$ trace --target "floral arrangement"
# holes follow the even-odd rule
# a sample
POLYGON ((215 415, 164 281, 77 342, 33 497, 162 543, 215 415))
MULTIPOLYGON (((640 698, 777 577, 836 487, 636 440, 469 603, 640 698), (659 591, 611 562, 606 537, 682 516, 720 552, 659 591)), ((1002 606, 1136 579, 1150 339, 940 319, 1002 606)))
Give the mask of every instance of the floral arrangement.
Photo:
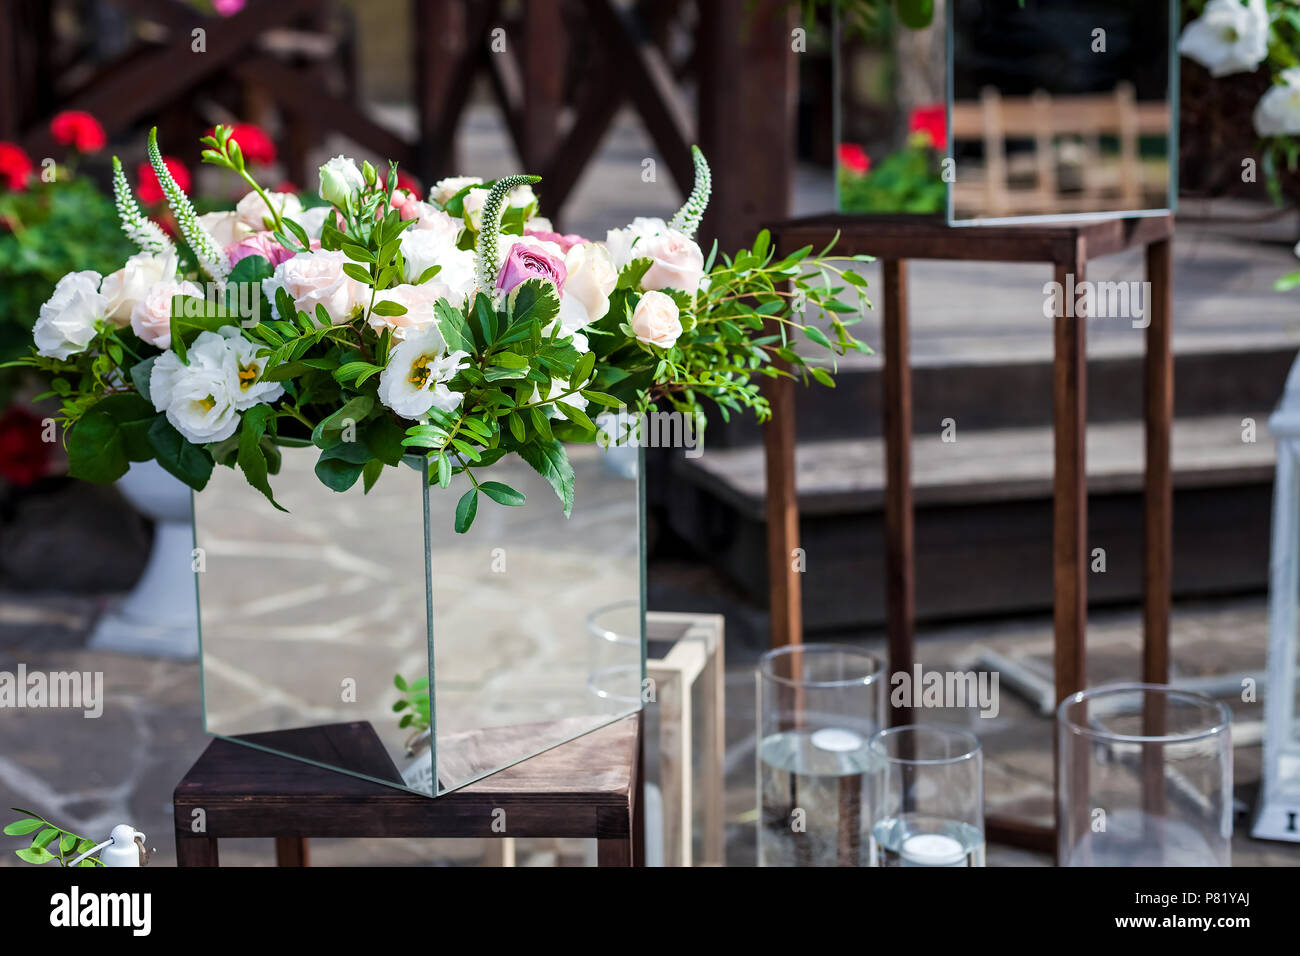
POLYGON ((841 143, 838 154, 839 207, 846 212, 860 212, 930 214, 944 212, 947 199, 947 187, 941 175, 941 162, 946 144, 946 106, 942 103, 915 108, 909 117, 909 134, 905 147, 890 154, 873 168, 870 156, 861 144, 841 143))
MULTIPOLYGON (((84 159, 104 149, 106 138, 103 128, 89 113, 67 110, 54 116, 49 125, 50 137, 68 151, 65 160, 57 165, 48 161, 38 166, 18 144, 0 141, 0 362, 10 361, 30 351, 32 325, 42 302, 48 299, 58 279, 77 267, 110 271, 132 250, 129 242, 120 232, 116 211, 91 180, 78 172, 84 159)), ((12 370, 0 377, 0 409, 4 406, 19 383, 19 375, 12 370)))
POLYGON ((1277 174, 1282 165, 1294 172, 1300 159, 1300 9, 1290 0, 1190 0, 1188 7, 1194 18, 1183 28, 1178 47, 1181 54, 1203 65, 1214 78, 1257 71, 1263 65, 1272 82, 1255 104, 1252 114, 1253 127, 1264 143, 1264 169, 1275 198, 1279 198, 1277 174))
POLYGON ((63 275, 34 323, 35 352, 20 361, 46 372, 59 399, 71 474, 100 483, 115 480, 135 461, 153 460, 195 489, 203 489, 216 465, 236 468, 271 501, 282 446, 316 446, 316 476, 333 491, 373 487, 386 468, 413 462, 444 488, 461 472, 472 484, 456 507, 456 531, 470 527, 482 495, 508 507, 524 503, 518 490, 483 477, 494 462, 515 453, 549 481, 567 513, 572 509, 574 476, 564 443, 597 440, 597 408, 647 409, 656 402, 693 415, 709 400, 725 414, 747 408, 763 420, 771 413, 758 385, 762 377, 790 375, 832 386, 836 356, 868 348, 848 332, 866 301, 864 281, 842 260, 806 248, 777 259, 766 232, 734 255, 704 254, 693 238, 710 195, 710 170, 697 148, 695 189, 671 221, 643 217, 597 241, 557 233, 539 215, 534 176, 443 179, 424 197, 397 186, 399 173, 337 156, 320 169, 319 199, 266 190, 256 181, 229 126, 203 139, 203 161, 231 171, 249 187, 234 209, 198 215, 149 136, 148 157, 184 248, 141 212, 116 159, 114 193, 122 230, 140 250, 108 276, 88 268, 63 275), (810 344, 824 356, 814 361, 800 354, 810 344))

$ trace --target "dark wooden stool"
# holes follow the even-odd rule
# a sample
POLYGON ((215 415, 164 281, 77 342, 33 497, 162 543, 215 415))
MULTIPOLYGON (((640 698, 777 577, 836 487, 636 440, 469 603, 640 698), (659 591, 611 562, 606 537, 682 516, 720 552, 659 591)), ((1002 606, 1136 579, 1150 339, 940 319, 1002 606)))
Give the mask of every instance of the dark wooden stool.
MULTIPOLYGON (((1088 261, 1143 247, 1150 291, 1145 332, 1144 383, 1145 446, 1143 596, 1143 681, 1168 682, 1172 539, 1172 488, 1170 445, 1173 414, 1172 307, 1172 216, 978 227, 951 227, 939 216, 823 215, 780 222, 769 226, 778 258, 806 245, 819 250, 836 238, 835 254, 871 253, 883 266, 883 416, 885 451, 886 609, 889 673, 911 672, 915 659, 915 554, 911 476, 912 402, 907 295, 907 259, 1045 263, 1060 286, 1083 283, 1088 261)), ((1054 509, 1052 555, 1054 582, 1054 677, 1057 702, 1084 688, 1087 613, 1086 316, 1065 314, 1052 319, 1053 340, 1054 509)), ((766 387, 774 415, 765 430, 768 542, 773 646, 802 642, 801 584, 789 557, 798 546, 799 521, 794 462, 794 385, 790 379, 773 379, 766 387)), ((1056 827, 990 815, 986 824, 988 839, 1047 852, 1056 850, 1056 827)), ((890 725, 910 723, 913 714, 906 708, 890 708, 890 725)))
MULTIPOLYGON (((279 866, 307 866, 309 837, 458 838, 553 837, 596 838, 599 866, 635 866, 643 862, 642 806, 641 716, 637 713, 439 797, 430 798, 222 739, 214 739, 173 791, 177 863, 181 866, 217 866, 219 838, 274 838, 279 866)), ((333 753, 335 761, 358 767, 392 766, 370 724, 360 723, 331 725, 253 736, 270 745, 270 737, 293 737, 283 748, 298 754, 333 753)), ((375 775, 394 779, 395 769, 375 775)))

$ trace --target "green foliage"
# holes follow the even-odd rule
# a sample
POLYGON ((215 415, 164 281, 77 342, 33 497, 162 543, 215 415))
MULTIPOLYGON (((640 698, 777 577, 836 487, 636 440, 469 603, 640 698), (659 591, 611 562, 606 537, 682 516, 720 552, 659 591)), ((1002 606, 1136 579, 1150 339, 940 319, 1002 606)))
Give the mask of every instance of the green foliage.
POLYGON ((842 211, 860 213, 899 213, 930 214, 944 212, 946 205, 946 186, 941 177, 938 164, 939 158, 930 146, 914 142, 891 154, 865 174, 841 166, 837 172, 842 211))
MULTIPOLYGON (((29 846, 16 850, 15 855, 25 862, 38 865, 57 860, 60 866, 68 867, 74 859, 95 846, 94 841, 58 827, 31 811, 18 808, 11 808, 14 812, 25 815, 5 826, 2 832, 9 836, 23 836, 33 834, 29 846)), ((79 863, 78 867, 104 866, 96 857, 88 857, 79 863)))
POLYGON ((417 732, 428 730, 430 726, 430 697, 427 677, 421 677, 408 681, 399 674, 394 677, 394 686, 402 692, 402 696, 392 707, 393 712, 403 714, 398 725, 403 728, 411 728, 417 732))

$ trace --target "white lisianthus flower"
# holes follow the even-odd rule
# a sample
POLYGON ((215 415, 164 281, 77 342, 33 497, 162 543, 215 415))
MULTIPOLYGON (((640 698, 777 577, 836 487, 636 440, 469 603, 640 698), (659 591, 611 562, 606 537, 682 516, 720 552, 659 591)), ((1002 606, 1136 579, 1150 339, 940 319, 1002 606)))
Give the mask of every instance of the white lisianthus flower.
POLYGON ((647 291, 641 298, 634 310, 631 326, 637 340, 650 345, 666 349, 671 348, 682 333, 683 329, 680 319, 680 311, 673 299, 664 293, 657 291, 647 291))
POLYGON ((1269 14, 1264 0, 1250 0, 1245 6, 1238 0, 1209 0, 1201 16, 1185 26, 1179 41, 1179 52, 1203 65, 1216 77, 1254 70, 1268 55, 1269 14))
POLYGON ((361 171, 352 159, 340 155, 331 159, 319 169, 320 183, 319 194, 322 199, 340 208, 349 208, 355 204, 355 197, 365 188, 365 181, 361 171))
POLYGON ((70 355, 84 351, 96 335, 96 323, 106 318, 108 313, 108 300, 100 293, 101 275, 93 270, 68 273, 59 280, 49 300, 41 306, 33 330, 33 339, 40 355, 66 360, 70 355))
POLYGON ((510 190, 506 197, 506 203, 508 207, 525 209, 531 206, 536 207, 538 199, 530 184, 522 184, 510 190))
POLYGON ((448 413, 458 408, 464 396, 447 388, 447 384, 470 356, 464 351, 447 352, 445 340, 435 324, 400 342, 392 349, 387 366, 381 373, 377 392, 381 402, 401 417, 417 421, 435 407, 448 413))
POLYGON ((385 328, 392 328, 394 340, 401 340, 426 329, 436 322, 434 310, 435 303, 441 299, 451 299, 450 290, 436 277, 421 285, 403 284, 376 293, 376 305, 385 300, 403 306, 407 310, 404 314, 396 316, 381 315, 372 311, 368 322, 378 333, 385 328))
POLYGON ((252 235, 257 230, 240 220, 238 212, 228 211, 226 212, 211 212, 198 216, 198 223, 223 249, 252 235))
POLYGON ((136 305, 143 300, 155 284, 175 278, 178 265, 177 255, 173 247, 158 256, 144 251, 131 256, 124 266, 104 278, 99 290, 107 301, 108 319, 121 328, 127 324, 136 305))
POLYGON ((445 178, 436 182, 430 192, 429 199, 441 206, 445 205, 451 198, 467 186, 480 185, 484 182, 480 177, 466 176, 459 176, 445 178))
POLYGON ((276 267, 271 277, 263 281, 263 291, 271 303, 273 314, 277 319, 281 318, 276 302, 277 292, 282 287, 294 302, 296 309, 306 313, 314 319, 316 306, 322 304, 334 325, 345 323, 355 317, 368 301, 368 294, 363 286, 343 272, 343 265, 350 260, 342 250, 318 250, 299 253, 276 267))
POLYGON ((617 269, 621 271, 633 259, 644 255, 639 248, 646 239, 667 232, 669 227, 663 219, 655 217, 637 217, 625 228, 608 230, 604 245, 610 253, 617 269))
MULTIPOLYGON (((560 401, 569 406, 584 410, 588 407, 589 401, 578 392, 566 395, 570 391, 571 386, 568 381, 561 379, 552 379, 547 395, 543 399, 539 387, 535 386, 530 401, 537 403, 542 402, 560 401)), ((555 418, 562 417, 563 413, 554 404, 544 406, 548 417, 555 418)))
POLYGON ((475 256, 472 251, 457 248, 456 241, 459 230, 453 233, 442 227, 428 228, 409 228, 402 233, 399 242, 405 266, 405 279, 410 283, 416 283, 426 270, 435 265, 442 267, 434 278, 446 288, 446 296, 453 305, 460 305, 476 287, 475 256))
POLYGON ((559 318, 564 332, 570 334, 605 316, 610 308, 609 298, 617 285, 618 274, 609 251, 597 243, 584 243, 572 247, 564 257, 567 274, 560 304, 559 318))
POLYGON ((329 206, 319 206, 303 210, 294 218, 307 234, 309 238, 319 240, 322 234, 324 226, 330 214, 334 212, 333 208, 329 206))
POLYGON ((203 289, 193 282, 179 282, 172 277, 154 284, 132 310, 130 318, 131 328, 142 341, 159 349, 169 349, 171 341, 170 336, 173 298, 178 295, 204 297, 203 289))
POLYGON ((258 404, 270 403, 284 394, 283 386, 278 382, 266 382, 261 380, 267 357, 257 354, 263 347, 245 338, 236 327, 226 326, 220 332, 226 339, 227 349, 224 361, 224 370, 232 405, 237 411, 244 411, 258 404))
MULTIPOLYGON (((273 228, 274 217, 271 210, 256 191, 251 190, 238 201, 235 211, 240 221, 255 231, 259 231, 273 228)), ((281 217, 297 220, 303 208, 297 195, 287 192, 268 192, 267 197, 281 217)))
POLYGON ((187 349, 187 365, 171 350, 165 351, 154 363, 150 378, 150 396, 156 410, 165 413, 168 421, 189 443, 200 444, 221 441, 231 436, 238 427, 239 420, 230 374, 228 341, 225 336, 205 330, 199 334, 187 349))
POLYGON ((1253 121, 1257 133, 1262 136, 1300 135, 1300 67, 1293 67, 1281 72, 1282 83, 1270 87, 1261 98, 1253 113, 1253 121))

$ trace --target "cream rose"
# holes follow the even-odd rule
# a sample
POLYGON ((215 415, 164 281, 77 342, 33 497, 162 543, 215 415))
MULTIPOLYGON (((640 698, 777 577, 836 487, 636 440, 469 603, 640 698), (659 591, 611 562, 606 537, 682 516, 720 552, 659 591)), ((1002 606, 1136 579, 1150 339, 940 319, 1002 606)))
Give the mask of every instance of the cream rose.
POLYGON ((323 305, 333 324, 341 324, 350 320, 362 305, 362 286, 343 272, 343 265, 349 261, 345 253, 340 250, 328 251, 320 250, 300 253, 277 266, 272 276, 263 282, 263 291, 271 302, 274 316, 281 319, 276 302, 278 288, 284 288, 294 303, 296 309, 314 317, 316 305, 323 305))
POLYGON ((319 169, 320 186, 319 194, 322 199, 339 208, 350 208, 356 197, 365 187, 364 177, 354 161, 346 157, 340 155, 331 159, 319 169))
POLYGON ((464 176, 444 178, 435 183, 430 193, 430 199, 441 206, 446 204, 451 198, 467 186, 481 185, 483 181, 480 177, 464 176))
POLYGON ((605 316, 609 310, 609 297, 617 286, 618 277, 611 255, 606 249, 594 242, 573 246, 564 257, 567 274, 560 306, 559 316, 563 331, 568 335, 605 316))
POLYGON ((634 252, 634 258, 647 257, 654 261, 642 279, 642 287, 649 290, 673 288, 695 295, 704 273, 704 256, 698 244, 681 232, 670 229, 660 235, 648 238, 642 242, 634 252))
POLYGON ((671 348, 683 331, 678 307, 671 297, 659 291, 647 291, 641 298, 633 312, 632 329, 638 341, 665 349, 671 348))
MULTIPOLYGON (((274 218, 271 210, 256 191, 250 191, 237 203, 235 212, 240 222, 258 232, 270 228, 274 218)), ((297 220, 303 209, 301 202, 295 194, 286 192, 268 192, 267 196, 275 210, 281 217, 297 220)))
POLYGON ((106 317, 107 301, 100 291, 101 275, 91 269, 67 274, 59 280, 49 300, 41 306, 33 331, 34 342, 40 355, 62 359, 85 350, 94 337, 96 322, 106 317))
POLYGON ((1257 133, 1262 136, 1300 135, 1300 67, 1293 67, 1281 72, 1282 83, 1270 87, 1260 99, 1253 114, 1253 121, 1257 133))
POLYGON ((155 284, 175 278, 178 262, 174 249, 169 249, 159 256, 142 251, 130 257, 124 266, 104 278, 99 290, 107 301, 108 319, 121 328, 129 323, 132 312, 138 303, 142 301, 155 284))
POLYGON ((130 315, 130 327, 141 340, 160 349, 170 349, 170 335, 173 297, 179 295, 203 297, 203 290, 193 282, 179 282, 174 279, 169 279, 153 284, 146 294, 134 307, 130 315))
POLYGON ((406 309, 405 314, 393 316, 371 313, 368 323, 380 333, 385 327, 393 329, 394 338, 400 340, 411 334, 424 330, 435 323, 434 304, 441 299, 451 299, 451 291, 436 277, 421 285, 402 284, 376 294, 376 305, 385 301, 400 305, 406 309))
POLYGON ((242 221, 235 211, 206 213, 198 217, 199 224, 223 249, 253 234, 256 230, 242 221))

